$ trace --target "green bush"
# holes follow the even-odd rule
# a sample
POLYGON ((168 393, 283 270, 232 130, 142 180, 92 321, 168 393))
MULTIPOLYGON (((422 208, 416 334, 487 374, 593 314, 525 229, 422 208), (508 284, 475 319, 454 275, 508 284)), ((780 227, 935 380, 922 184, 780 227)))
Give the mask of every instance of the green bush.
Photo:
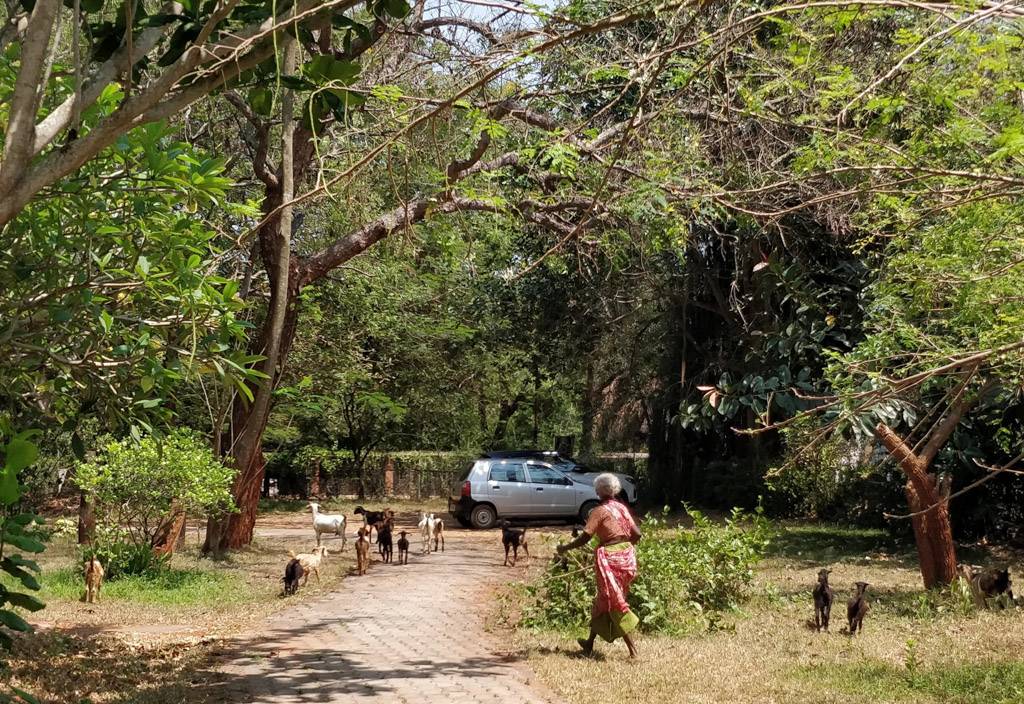
POLYGON ((105 569, 105 579, 112 581, 125 577, 154 575, 167 567, 172 557, 168 554, 158 554, 151 545, 144 543, 138 544, 126 541, 112 542, 98 542, 93 546, 84 546, 83 551, 83 563, 94 556, 98 557, 105 569))
POLYGON ((82 463, 76 467, 75 483, 95 501, 97 521, 96 543, 106 549, 123 542, 139 545, 152 545, 176 512, 207 513, 232 510, 231 486, 235 471, 213 455, 208 445, 188 429, 178 429, 163 438, 145 437, 136 443, 130 440, 109 442, 99 453, 95 461, 82 463))
MULTIPOLYGON (((637 547, 638 575, 631 588, 630 605, 641 621, 641 628, 648 632, 676 632, 696 618, 713 628, 720 612, 737 608, 753 576, 753 568, 764 555, 773 531, 759 507, 753 514, 735 508, 723 523, 716 523, 698 511, 686 509, 694 524, 692 529, 677 530, 667 527, 666 515, 645 517, 640 527, 643 537, 637 547)), ((552 562, 539 582, 526 587, 531 601, 524 614, 524 625, 543 628, 572 629, 587 621, 596 589, 591 552, 582 550, 568 553, 562 562, 552 562)))

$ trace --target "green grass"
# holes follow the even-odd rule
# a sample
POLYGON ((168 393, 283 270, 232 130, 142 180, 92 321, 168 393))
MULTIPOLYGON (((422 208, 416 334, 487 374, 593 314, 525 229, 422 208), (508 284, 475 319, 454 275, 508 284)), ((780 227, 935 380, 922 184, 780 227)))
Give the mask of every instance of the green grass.
MULTIPOLYGON (((250 590, 239 576, 225 573, 195 569, 182 569, 170 568, 146 575, 124 577, 103 583, 101 594, 102 601, 118 601, 137 604, 175 606, 192 606, 225 605, 245 601, 250 590)), ((42 588, 40 596, 44 601, 55 598, 71 601, 79 599, 85 591, 80 568, 68 567, 44 572, 40 581, 42 588)), ((14 587, 14 583, 4 579, 5 586, 14 587)))
POLYGON ((769 549, 770 556, 794 559, 817 564, 825 564, 840 561, 857 561, 872 553, 884 553, 896 556, 913 558, 913 545, 897 539, 885 530, 825 524, 787 524, 781 526, 769 549))
POLYGON ((260 515, 282 513, 294 513, 308 511, 308 501, 303 499, 279 498, 260 498, 258 511, 260 515))
POLYGON ((836 690, 878 701, 922 701, 922 697, 931 697, 934 701, 952 704, 1017 704, 1024 700, 1024 662, 1006 661, 920 667, 898 667, 882 662, 868 662, 800 668, 796 673, 797 678, 810 682, 823 691, 836 690))

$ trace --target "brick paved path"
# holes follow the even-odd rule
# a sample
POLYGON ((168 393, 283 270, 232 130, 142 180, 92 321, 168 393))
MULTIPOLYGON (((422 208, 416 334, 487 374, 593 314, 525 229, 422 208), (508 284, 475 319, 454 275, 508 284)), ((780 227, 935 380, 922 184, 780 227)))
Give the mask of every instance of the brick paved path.
POLYGON ((557 700, 529 684, 530 673, 505 652, 510 648, 485 634, 481 618, 494 586, 518 573, 501 566, 500 544, 496 531, 484 534, 449 530, 446 552, 420 556, 418 534, 413 535, 408 566, 387 565, 374 561, 367 576, 346 578, 340 591, 285 611, 271 620, 263 639, 243 648, 244 655, 224 668, 228 701, 285 704, 303 702, 334 704, 389 702, 464 704, 483 702, 538 704, 557 700))

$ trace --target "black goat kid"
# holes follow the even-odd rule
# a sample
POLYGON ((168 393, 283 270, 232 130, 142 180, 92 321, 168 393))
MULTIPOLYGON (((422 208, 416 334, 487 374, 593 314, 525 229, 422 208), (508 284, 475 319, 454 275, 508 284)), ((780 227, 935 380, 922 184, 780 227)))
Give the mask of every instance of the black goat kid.
POLYGON ((823 629, 827 632, 829 628, 830 617, 830 613, 834 598, 833 592, 828 582, 828 576, 832 570, 826 569, 821 569, 818 573, 818 581, 813 590, 813 597, 815 612, 815 617, 814 619, 816 630, 820 632, 823 629))

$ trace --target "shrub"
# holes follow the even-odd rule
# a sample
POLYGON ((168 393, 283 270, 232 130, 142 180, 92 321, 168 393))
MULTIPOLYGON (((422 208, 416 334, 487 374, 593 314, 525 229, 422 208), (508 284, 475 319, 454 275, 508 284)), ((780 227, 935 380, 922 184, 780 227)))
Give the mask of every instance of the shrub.
POLYGON ((137 544, 125 541, 109 541, 97 540, 93 546, 83 546, 83 564, 93 556, 98 557, 104 566, 106 579, 112 581, 123 577, 140 576, 151 576, 163 570, 169 563, 171 558, 169 554, 158 554, 152 546, 146 543, 137 544))
MULTIPOLYGON (((698 511, 687 508, 687 512, 694 524, 692 529, 678 530, 668 528, 665 515, 646 517, 640 527, 644 537, 637 547, 638 575, 631 588, 630 605, 641 621, 641 627, 647 632, 675 632, 696 618, 713 627, 722 611, 737 608, 753 576, 753 568, 763 556, 770 540, 771 528, 761 509, 748 514, 736 508, 723 523, 716 523, 698 511)), ((524 613, 524 625, 560 629, 575 628, 587 621, 596 590, 592 554, 588 551, 575 551, 566 555, 566 562, 551 564, 539 582, 526 587, 531 601, 524 613)))
POLYGON ((98 527, 97 544, 107 549, 121 542, 151 546, 177 512, 208 513, 231 510, 233 506, 230 490, 235 471, 214 457, 209 447, 189 430, 179 429, 162 438, 144 437, 137 444, 129 440, 109 442, 98 454, 96 461, 78 464, 74 481, 84 491, 90 494, 95 503, 98 527))

